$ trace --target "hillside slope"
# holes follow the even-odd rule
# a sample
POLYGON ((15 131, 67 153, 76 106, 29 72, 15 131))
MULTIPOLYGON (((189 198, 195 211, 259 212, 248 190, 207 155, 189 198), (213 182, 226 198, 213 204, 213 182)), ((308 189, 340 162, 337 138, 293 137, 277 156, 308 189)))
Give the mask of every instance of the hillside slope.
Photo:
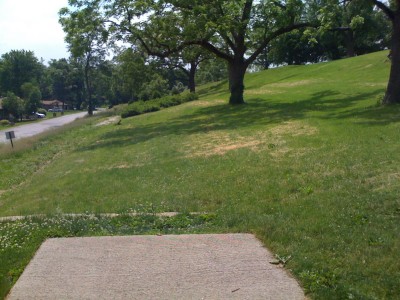
MULTIPOLYGON (((14 171, 9 171, 7 180, 0 179, 0 190, 9 190, 0 194, 0 216, 43 213, 102 212, 122 212, 146 208, 152 211, 197 211, 215 213, 224 231, 255 232, 270 249, 282 257, 291 257, 287 265, 314 299, 394 299, 400 297, 400 241, 399 237, 400 207, 400 107, 381 107, 376 105, 386 86, 389 67, 385 51, 355 58, 306 66, 291 66, 247 75, 245 97, 247 104, 239 107, 227 106, 228 96, 226 82, 211 84, 199 88, 200 100, 157 112, 123 120, 121 125, 103 125, 93 124, 65 133, 62 138, 69 146, 49 164, 12 190, 14 171)), ((42 148, 38 147, 32 152, 10 157, 0 162, 0 167, 20 164, 27 155, 41 155, 42 148)))

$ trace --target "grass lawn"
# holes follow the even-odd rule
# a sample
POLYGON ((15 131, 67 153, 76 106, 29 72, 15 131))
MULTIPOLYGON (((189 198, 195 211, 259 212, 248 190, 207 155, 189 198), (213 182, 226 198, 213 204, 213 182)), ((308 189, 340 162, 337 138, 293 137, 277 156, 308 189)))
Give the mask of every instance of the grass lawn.
MULTIPOLYGON (((0 163, 0 216, 44 213, 51 214, 89 212, 124 212, 150 206, 152 211, 207 212, 206 216, 213 216, 213 222, 205 231, 254 232, 273 252, 284 258, 291 257, 287 265, 312 299, 400 299, 400 152, 400 106, 380 107, 377 102, 383 95, 388 77, 389 66, 385 51, 355 58, 306 66, 291 66, 247 75, 245 97, 248 104, 241 106, 228 106, 227 82, 212 84, 199 88, 200 100, 156 112, 122 120, 121 125, 110 124, 98 126, 98 118, 87 122, 83 126, 66 131, 61 138, 52 137, 39 140, 32 148, 12 154, 2 153, 0 163)), ((34 248, 25 243, 22 249, 7 255, 24 262, 16 270, 8 268, 0 271, 6 291, 18 276, 38 245, 47 234, 40 233, 34 248)), ((76 231, 63 230, 60 235, 77 235, 76 231)), ((6 230, 13 222, 0 224, 0 230, 6 230)), ((95 234, 109 234, 107 230, 98 230, 95 234)))

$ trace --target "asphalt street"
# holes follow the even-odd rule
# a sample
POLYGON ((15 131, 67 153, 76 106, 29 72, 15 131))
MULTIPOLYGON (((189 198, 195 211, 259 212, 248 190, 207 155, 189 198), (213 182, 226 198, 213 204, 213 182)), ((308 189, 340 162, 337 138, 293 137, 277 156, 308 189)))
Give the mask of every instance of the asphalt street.
POLYGON ((0 130, 0 143, 4 143, 9 142, 6 138, 5 132, 14 131, 15 137, 16 140, 33 136, 44 132, 53 129, 60 127, 72 122, 77 119, 85 116, 88 112, 80 112, 73 114, 67 115, 55 118, 48 119, 14 127, 7 128, 6 130, 0 130))

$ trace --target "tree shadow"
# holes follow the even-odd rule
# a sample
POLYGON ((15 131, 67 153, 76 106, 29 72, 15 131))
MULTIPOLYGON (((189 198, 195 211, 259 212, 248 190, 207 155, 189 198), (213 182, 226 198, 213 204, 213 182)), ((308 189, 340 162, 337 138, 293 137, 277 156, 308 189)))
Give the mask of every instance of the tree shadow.
POLYGON ((221 93, 228 92, 229 92, 228 87, 228 80, 224 80, 214 83, 210 84, 207 88, 202 88, 201 90, 197 91, 197 94, 203 96, 216 93, 218 91, 223 92, 221 93), (226 90, 223 90, 224 87, 226 87, 226 90))
MULTIPOLYGON (((309 97, 292 102, 269 101, 259 98, 253 98, 246 105, 234 106, 226 104, 199 108, 194 114, 180 116, 172 119, 166 123, 160 122, 144 125, 138 125, 132 128, 125 128, 103 134, 98 143, 78 149, 78 151, 89 151, 100 148, 110 148, 142 143, 161 136, 178 135, 184 136, 199 133, 221 130, 243 129, 254 126, 277 124, 290 120, 300 120, 309 117, 309 112, 321 112, 321 114, 313 114, 312 118, 329 119, 347 119, 357 117, 356 124, 365 125, 384 125, 400 120, 393 117, 397 114, 388 109, 380 109, 372 106, 368 108, 362 107, 354 108, 358 102, 367 99, 373 99, 383 91, 378 90, 349 97, 335 91, 329 90, 321 91, 313 94, 309 97)), ((398 117, 399 109, 396 109, 398 117)))

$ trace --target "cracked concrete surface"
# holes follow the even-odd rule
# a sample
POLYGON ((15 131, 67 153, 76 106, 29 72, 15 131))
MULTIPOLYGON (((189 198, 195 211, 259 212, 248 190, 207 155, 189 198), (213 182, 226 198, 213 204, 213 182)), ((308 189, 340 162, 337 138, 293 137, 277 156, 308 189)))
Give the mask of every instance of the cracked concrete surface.
POLYGON ((133 236, 68 238, 50 239, 44 242, 12 290, 7 299, 11 300, 18 299, 275 299, 305 299, 305 295, 296 281, 283 268, 269 263, 275 257, 251 234, 203 234, 197 235, 133 236))

